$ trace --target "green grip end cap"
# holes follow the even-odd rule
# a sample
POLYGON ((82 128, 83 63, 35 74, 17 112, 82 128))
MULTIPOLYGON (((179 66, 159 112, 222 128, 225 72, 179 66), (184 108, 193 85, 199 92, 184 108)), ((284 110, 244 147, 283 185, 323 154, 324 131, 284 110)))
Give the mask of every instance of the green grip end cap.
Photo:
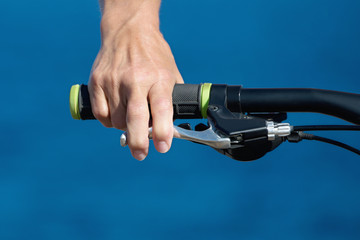
POLYGON ((79 104, 78 106, 79 101, 79 97, 80 85, 78 84, 71 86, 69 102, 70 104, 70 109, 71 115, 73 119, 79 120, 81 119, 79 109, 79 104))
POLYGON ((201 110, 202 116, 203 118, 207 118, 207 110, 209 102, 210 97, 211 83, 204 83, 201 88, 201 110))

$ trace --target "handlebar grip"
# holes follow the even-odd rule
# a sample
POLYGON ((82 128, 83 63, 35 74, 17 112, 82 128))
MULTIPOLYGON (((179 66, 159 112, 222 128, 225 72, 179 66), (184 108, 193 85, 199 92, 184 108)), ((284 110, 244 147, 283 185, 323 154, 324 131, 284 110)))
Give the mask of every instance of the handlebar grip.
MULTIPOLYGON (((202 84, 175 84, 174 89, 172 94, 174 115, 174 119, 198 119, 203 117, 201 110, 202 108, 201 104, 202 84)), ((74 119, 82 120, 86 120, 95 119, 95 118, 92 112, 90 98, 87 85, 81 84, 83 85, 73 85, 70 91, 70 110, 71 114, 74 119)))
POLYGON ((176 84, 173 91, 172 95, 174 115, 174 119, 195 119, 202 118, 201 107, 201 94, 202 84, 176 84))

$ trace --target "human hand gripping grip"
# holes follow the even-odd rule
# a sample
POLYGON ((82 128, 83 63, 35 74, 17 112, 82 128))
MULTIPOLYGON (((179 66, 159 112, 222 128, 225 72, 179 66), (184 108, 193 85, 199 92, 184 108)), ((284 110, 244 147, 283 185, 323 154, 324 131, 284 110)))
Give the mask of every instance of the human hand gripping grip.
MULTIPOLYGON (((174 126, 176 137, 207 145, 212 147, 221 153, 237 160, 246 161, 258 159, 274 149, 284 141, 297 142, 303 139, 318 140, 337 145, 359 154, 357 150, 341 143, 321 140, 310 134, 303 134, 301 130, 360 130, 359 126, 350 125, 342 126, 311 126, 293 127, 286 123, 282 123, 286 118, 286 112, 316 112, 335 116, 355 124, 360 124, 360 95, 351 93, 317 89, 298 88, 256 89, 247 89, 240 86, 232 86, 207 83, 203 84, 176 84, 172 95, 173 101, 174 119, 191 119, 208 118, 208 125, 200 124, 193 131, 188 123, 174 126)), ((70 92, 70 109, 73 119, 95 119, 92 113, 88 90, 86 85, 73 85, 70 92)), ((126 134, 122 134, 122 145, 126 146, 126 134)), ((151 138, 151 128, 149 135, 151 138)))
MULTIPOLYGON (((203 118, 204 114, 206 117, 206 112, 207 104, 209 96, 209 92, 211 84, 176 84, 174 87, 173 94, 172 94, 174 114, 174 119, 196 119, 203 118), (202 112, 203 108, 206 110, 202 112)), ((73 85, 70 92, 70 108, 71 114, 74 119, 82 120, 86 120, 95 119, 91 109, 91 104, 87 85, 73 85)))

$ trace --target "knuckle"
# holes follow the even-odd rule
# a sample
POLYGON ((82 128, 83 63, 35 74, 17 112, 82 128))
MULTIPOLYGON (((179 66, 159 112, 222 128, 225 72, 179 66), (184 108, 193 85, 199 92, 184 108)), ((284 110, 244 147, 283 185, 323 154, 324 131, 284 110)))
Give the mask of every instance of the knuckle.
POLYGON ((149 78, 149 75, 145 70, 136 68, 131 68, 129 69, 123 73, 123 77, 126 82, 130 84, 135 83, 141 82, 144 81, 149 78))
POLYGON ((169 87, 171 86, 171 84, 175 83, 176 78, 172 72, 166 69, 151 69, 143 68, 135 67, 137 68, 132 68, 125 72, 124 73, 124 78, 131 84, 147 83, 150 79, 153 82, 164 84, 164 86, 169 87))
POLYGON ((161 81, 169 82, 169 80, 175 80, 175 78, 173 74, 169 71, 168 70, 164 70, 160 69, 159 71, 158 69, 157 76, 158 80, 161 81))
POLYGON ((151 76, 151 72, 147 72, 146 70, 138 70, 134 72, 133 72, 129 78, 138 83, 139 83, 143 82, 148 81, 151 76))
POLYGON ((163 140, 166 141, 172 137, 172 132, 170 130, 163 128, 156 128, 158 129, 154 129, 154 140, 159 141, 163 140))
POLYGON ((108 118, 109 114, 107 110, 105 108, 97 106, 96 106, 92 109, 93 115, 94 115, 96 119, 100 120, 108 118))
POLYGON ((99 85, 102 81, 104 77, 104 74, 101 72, 97 70, 94 70, 91 75, 91 81, 93 85, 99 85))
POLYGON ((147 104, 146 104, 142 102, 133 101, 129 101, 127 105, 127 117, 134 118, 143 118, 147 117, 149 113, 147 104))
POLYGON ((126 78, 127 85, 134 90, 140 87, 140 88, 150 86, 153 78, 150 72, 148 72, 141 70, 142 71, 134 72, 128 76, 126 78))
POLYGON ((153 110, 155 114, 162 114, 171 113, 172 109, 172 100, 168 98, 164 97, 160 97, 154 100, 153 101, 151 105, 152 105, 153 110))
POLYGON ((148 147, 148 140, 147 138, 143 138, 137 137, 135 136, 134 138, 130 136, 129 135, 129 140, 128 144, 131 149, 134 150, 146 150, 148 147))
POLYGON ((118 87, 119 81, 120 80, 118 71, 116 70, 112 70, 104 72, 105 71, 94 70, 91 75, 90 81, 93 86, 95 86, 95 87, 104 85, 104 84, 112 88, 114 88, 118 87))

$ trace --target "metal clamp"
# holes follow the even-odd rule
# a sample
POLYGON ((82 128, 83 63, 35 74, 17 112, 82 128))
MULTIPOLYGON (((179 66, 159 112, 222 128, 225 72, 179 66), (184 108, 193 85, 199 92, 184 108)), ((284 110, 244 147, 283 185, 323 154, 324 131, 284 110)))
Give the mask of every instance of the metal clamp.
POLYGON ((283 137, 287 136, 291 134, 292 128, 289 123, 275 123, 271 121, 268 121, 266 122, 268 134, 268 140, 272 141, 275 140, 276 137, 283 137))

